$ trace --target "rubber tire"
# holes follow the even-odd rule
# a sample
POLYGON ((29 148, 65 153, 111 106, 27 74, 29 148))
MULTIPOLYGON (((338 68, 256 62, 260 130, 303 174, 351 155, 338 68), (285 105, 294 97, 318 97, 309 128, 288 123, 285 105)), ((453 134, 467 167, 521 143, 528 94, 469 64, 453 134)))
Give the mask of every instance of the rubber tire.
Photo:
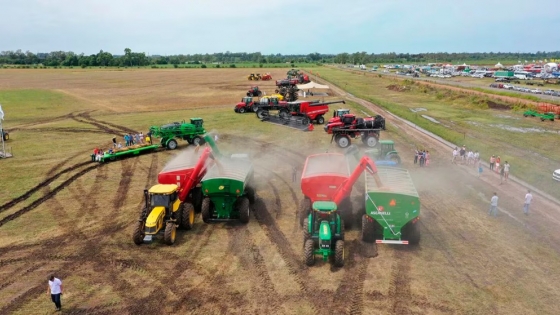
POLYGON ((240 197, 237 201, 237 206, 239 213, 239 218, 242 223, 248 223, 250 219, 250 203, 248 198, 246 197, 240 197))
POLYGON ((282 119, 290 119, 290 113, 286 110, 280 110, 278 114, 282 119))
POLYGON ((342 240, 346 239, 345 238, 345 223, 343 219, 340 220, 341 224, 341 231, 339 239, 342 240))
POLYGON ((337 139, 336 140, 338 146, 343 149, 349 147, 351 143, 350 137, 347 135, 338 135, 337 139))
POLYGON ((304 263, 308 266, 313 266, 315 261, 314 248, 314 241, 311 239, 309 239, 305 241, 304 246, 304 263))
POLYGON ((316 117, 316 120, 317 124, 324 124, 325 120, 323 116, 321 115, 320 115, 316 117))
POLYGON ((248 185, 245 189, 246 193, 246 197, 248 198, 249 202, 251 205, 255 203, 255 189, 249 186, 248 185))
POLYGON ((169 245, 173 245, 175 243, 176 235, 176 231, 177 225, 172 222, 167 222, 166 225, 164 235, 164 240, 165 244, 169 245))
POLYGON ((401 160, 398 154, 394 153, 390 154, 389 155, 387 158, 388 160, 393 161, 397 163, 397 165, 400 165, 401 164, 401 160))
POLYGON ((238 109, 238 113, 241 113, 242 114, 246 112, 245 108, 243 107, 242 107, 238 109))
POLYGON ((311 234, 308 229, 308 218, 305 218, 303 222, 302 228, 303 230, 303 244, 305 247, 305 242, 309 239, 311 239, 311 234))
POLYGON ((192 140, 193 144, 198 146, 199 145, 203 145, 205 142, 203 138, 199 136, 195 136, 192 140))
POLYGON ((378 142, 378 138, 372 135, 368 135, 365 139, 364 142, 368 147, 372 148, 376 146, 377 146, 378 142), (371 139, 371 144, 370 142, 371 139))
POLYGON ((176 140, 172 139, 167 143, 167 149, 172 150, 176 149, 178 145, 176 140))
POLYGON ((144 222, 142 221, 138 221, 136 224, 133 234, 133 238, 132 236, 133 241, 136 245, 140 245, 143 244, 143 240, 145 236, 144 227, 144 222))
POLYGON ((375 223, 372 218, 371 220, 365 213, 362 217, 362 241, 365 242, 370 243, 375 242, 375 223))
POLYGON ((262 109, 258 109, 256 112, 257 117, 260 119, 262 119, 268 116, 268 111, 262 109))
POLYGON ((194 214, 195 210, 193 204, 187 202, 182 204, 181 212, 180 217, 180 228, 184 229, 185 230, 191 230, 194 224, 195 218, 194 214))
POLYGON ((304 221, 308 216, 311 210, 311 203, 310 199, 306 198, 304 198, 300 203, 298 209, 298 213, 300 226, 303 226, 304 221))
POLYGON ((9 139, 9 133, 4 133, 3 135, 4 141, 8 141, 9 139))
POLYGON ((418 227, 418 223, 414 223, 416 224, 410 224, 407 228, 407 238, 405 238, 409 241, 409 245, 418 245, 420 241, 421 237, 420 231, 419 231, 418 227))
POLYGON ((211 219, 211 202, 210 198, 206 197, 204 198, 203 198, 201 206, 201 215, 204 223, 209 223, 211 219))
POLYGON ((338 240, 337 242, 336 240, 335 246, 334 263, 335 267, 343 267, 344 265, 344 241, 342 240, 338 240))

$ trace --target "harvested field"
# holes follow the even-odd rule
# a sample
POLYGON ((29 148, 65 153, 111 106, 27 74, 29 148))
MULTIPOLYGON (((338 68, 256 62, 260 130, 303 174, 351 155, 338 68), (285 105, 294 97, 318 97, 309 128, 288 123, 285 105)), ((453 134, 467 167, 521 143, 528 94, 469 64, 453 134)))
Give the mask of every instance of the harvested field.
MULTIPOLYGON (((112 71, 0 70, 0 101, 6 114, 6 126, 11 132, 15 158, 1 160, 0 236, 0 314, 41 314, 51 312, 52 304, 45 294, 46 276, 53 272, 64 281, 63 313, 74 314, 405 314, 556 314, 560 291, 559 206, 537 195, 530 216, 522 216, 523 187, 511 181, 499 186, 499 177, 485 170, 480 180, 471 167, 450 164, 448 148, 387 114, 389 130, 381 133, 382 139, 393 139, 416 184, 422 204, 420 226, 422 241, 418 247, 378 245, 376 257, 369 258, 357 229, 346 231, 346 265, 341 269, 320 261, 310 268, 303 265, 302 233, 295 213, 302 196, 299 185, 291 180, 292 165, 302 167, 307 154, 339 151, 322 130, 304 132, 259 121, 254 114, 235 114, 232 107, 248 87, 247 70, 227 69, 171 70, 112 71), (207 130, 217 132, 222 153, 249 153, 254 161, 257 197, 249 224, 230 223, 204 224, 199 216, 192 231, 179 231, 176 244, 169 247, 159 242, 137 246, 131 240, 132 229, 141 209, 142 191, 156 182, 158 173, 178 152, 162 151, 105 164, 88 163, 92 147, 109 145, 112 136, 145 129, 150 125, 202 116, 207 130), (421 169, 412 164, 412 150, 418 146, 431 152, 431 166, 421 169), (500 195, 500 215, 496 218, 487 217, 488 198, 494 190, 500 195), (56 98, 57 111, 36 111, 42 99, 56 98)), ((349 96, 346 105, 359 114, 361 110, 385 113, 373 104, 349 96)), ((363 180, 354 187, 353 206, 356 215, 362 211, 363 180)), ((271 71, 275 80, 286 70, 271 71)), ((345 92, 333 87, 335 96, 345 92)))

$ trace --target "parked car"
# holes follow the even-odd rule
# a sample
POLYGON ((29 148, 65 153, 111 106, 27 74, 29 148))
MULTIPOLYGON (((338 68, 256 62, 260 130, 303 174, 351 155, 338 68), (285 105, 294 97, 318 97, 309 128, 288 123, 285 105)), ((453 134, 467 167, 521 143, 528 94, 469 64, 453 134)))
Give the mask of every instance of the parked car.
POLYGON ((554 171, 553 174, 553 179, 559 181, 560 181, 560 169, 558 169, 554 171))
POLYGON ((542 91, 539 89, 534 89, 530 91, 532 92, 530 93, 537 94, 542 94, 542 91))
POLYGON ((553 96, 560 96, 560 92, 556 91, 555 91, 550 94, 553 96))
POLYGON ((503 88, 506 89, 512 90, 514 87, 514 86, 509 84, 505 84, 504 83, 503 88))
POLYGON ((506 82, 510 81, 508 79, 503 77, 498 77, 500 78, 496 78, 495 81, 496 82, 506 82))

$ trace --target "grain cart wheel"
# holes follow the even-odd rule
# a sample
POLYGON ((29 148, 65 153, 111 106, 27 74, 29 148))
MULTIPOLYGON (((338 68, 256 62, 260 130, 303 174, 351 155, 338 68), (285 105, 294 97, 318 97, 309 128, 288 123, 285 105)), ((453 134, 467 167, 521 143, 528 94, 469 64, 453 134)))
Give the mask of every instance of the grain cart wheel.
POLYGON ((401 163, 401 160, 398 154, 394 153, 392 153, 387 156, 387 159, 394 162, 398 165, 402 164, 401 163))
POLYGON ((246 195, 251 205, 255 203, 255 191, 253 187, 247 186, 246 189, 246 195))
POLYGON ((347 148, 351 143, 351 141, 348 135, 338 135, 337 139, 336 140, 337 143, 340 148, 347 148))
POLYGON ((311 208, 311 203, 310 199, 306 198, 304 198, 300 203, 298 211, 299 218, 300 224, 302 227, 304 223, 304 221, 308 216, 310 212, 311 208))
POLYGON ((248 223, 250 219, 250 203, 248 198, 246 197, 240 197, 237 202, 237 209, 239 212, 239 217, 241 222, 244 223, 248 223))
POLYGON ((167 222, 166 225, 164 235, 164 240, 165 244, 169 245, 173 245, 175 241, 176 237, 176 229, 177 227, 175 223, 171 222, 167 222))
POLYGON ((201 210, 201 214, 203 221, 203 222, 208 223, 210 222, 211 216, 211 203, 210 198, 206 197, 202 200, 201 210))
POLYGON ((246 111, 244 107, 240 107, 238 110, 238 112, 242 114, 246 112, 244 111, 246 111))
POLYGON ((362 217, 362 241, 366 242, 371 243, 375 241, 375 227, 373 219, 371 219, 368 215, 364 214, 362 217))
POLYGON ((337 267, 343 267, 344 265, 344 241, 342 240, 337 240, 335 244, 335 250, 334 261, 334 265, 337 267))
POLYGON ((323 116, 321 115, 320 115, 316 117, 317 124, 324 124, 325 120, 323 116))
POLYGON ((205 142, 203 138, 199 136, 195 136, 192 141, 195 146, 203 145, 205 142))
POLYGON ((311 234, 308 229, 308 222, 309 224, 308 218, 305 218, 303 222, 303 227, 302 225, 303 231, 303 245, 305 246, 306 241, 309 239, 311 239, 311 234))
POLYGON ((378 143, 378 138, 374 135, 368 135, 364 141, 364 145, 365 144, 369 147, 375 147, 378 143))
POLYGON ((141 245, 143 242, 145 236, 144 227, 144 222, 142 221, 138 221, 135 226, 135 228, 133 232, 133 242, 137 245, 141 245))
POLYGON ((176 140, 172 139, 167 143, 167 148, 170 150, 172 150, 176 149, 178 145, 176 140))
POLYGON ((308 266, 312 266, 314 263, 315 258, 314 255, 314 241, 311 239, 309 239, 305 241, 304 246, 304 263, 308 266))
POLYGON ((407 223, 405 238, 406 239, 408 240, 410 245, 415 245, 419 244, 420 240, 420 232, 418 228, 418 224, 416 223, 409 223, 408 225, 407 223))
POLYGON ((180 218, 180 228, 187 230, 191 230, 194 224, 195 218, 195 210, 193 204, 189 203, 184 203, 181 209, 182 212, 180 218))

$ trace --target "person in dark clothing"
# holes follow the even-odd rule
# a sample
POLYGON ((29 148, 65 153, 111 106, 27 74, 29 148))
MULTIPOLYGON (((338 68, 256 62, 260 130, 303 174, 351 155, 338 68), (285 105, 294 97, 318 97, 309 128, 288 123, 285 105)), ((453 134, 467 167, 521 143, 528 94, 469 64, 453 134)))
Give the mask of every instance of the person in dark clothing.
POLYGON ((118 147, 117 146, 116 136, 115 135, 112 139, 112 140, 114 147, 118 147))
POLYGON ((419 151, 417 150, 415 150, 414 159, 414 164, 417 164, 418 163, 419 151))
POLYGON ((420 158, 419 156, 419 161, 420 167, 423 167, 424 165, 425 159, 425 155, 424 151, 420 151, 419 154, 420 158))

